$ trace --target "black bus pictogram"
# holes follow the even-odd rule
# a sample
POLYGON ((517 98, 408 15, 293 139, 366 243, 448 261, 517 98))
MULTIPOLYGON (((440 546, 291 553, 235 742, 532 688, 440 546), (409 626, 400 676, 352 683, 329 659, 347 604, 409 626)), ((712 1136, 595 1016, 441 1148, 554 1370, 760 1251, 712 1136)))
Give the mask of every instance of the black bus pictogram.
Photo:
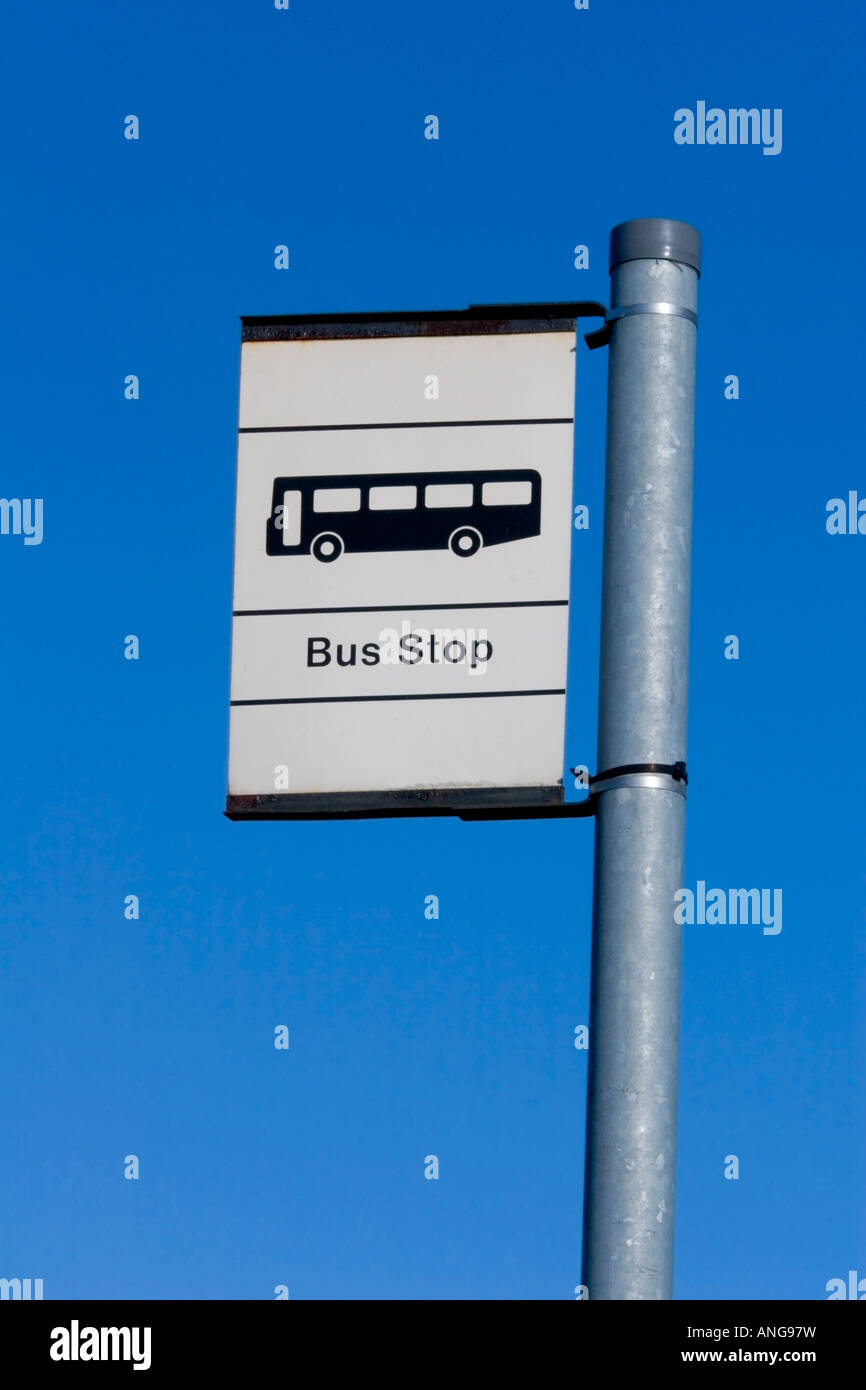
POLYGON ((327 564, 344 553, 447 549, 466 559, 485 547, 540 535, 541 476, 534 470, 467 470, 448 472, 281 477, 274 480, 271 513, 267 521, 266 550, 269 556, 310 555, 327 564))

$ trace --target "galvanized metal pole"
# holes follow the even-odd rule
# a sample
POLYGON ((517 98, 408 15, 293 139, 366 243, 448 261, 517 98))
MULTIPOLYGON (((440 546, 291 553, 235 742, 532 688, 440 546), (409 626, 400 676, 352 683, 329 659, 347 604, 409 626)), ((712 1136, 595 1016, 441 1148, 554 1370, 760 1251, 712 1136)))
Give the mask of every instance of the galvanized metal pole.
POLYGON ((589 1300, 664 1300, 672 1297, 681 931, 674 919, 674 894, 683 884, 685 785, 675 765, 685 762, 686 744, 697 283, 700 270, 700 236, 692 226, 665 219, 639 219, 618 225, 612 233, 607 455, 598 752, 597 794, 583 1279, 589 1300))

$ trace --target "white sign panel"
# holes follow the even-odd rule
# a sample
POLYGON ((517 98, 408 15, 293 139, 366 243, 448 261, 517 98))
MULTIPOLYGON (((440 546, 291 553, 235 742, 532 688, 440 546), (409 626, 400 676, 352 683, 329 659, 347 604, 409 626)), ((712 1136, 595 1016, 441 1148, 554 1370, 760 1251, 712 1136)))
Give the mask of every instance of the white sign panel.
POLYGON ((455 811, 562 804, 572 490, 575 324, 553 305, 447 314, 245 321, 242 344, 234 585, 228 814, 234 818, 455 811))

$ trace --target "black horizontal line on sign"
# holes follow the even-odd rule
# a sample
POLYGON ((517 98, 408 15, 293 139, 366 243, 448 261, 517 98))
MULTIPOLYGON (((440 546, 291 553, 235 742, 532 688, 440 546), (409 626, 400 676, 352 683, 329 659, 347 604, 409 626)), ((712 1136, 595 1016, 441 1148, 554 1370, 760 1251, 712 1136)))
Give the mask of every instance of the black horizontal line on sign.
POLYGON ((506 601, 483 603, 415 604, 284 609, 234 610, 232 616, 301 615, 310 615, 375 612, 406 612, 410 613, 440 610, 445 611, 553 606, 568 606, 569 599, 562 600, 506 601))
POLYGON ((432 421, 360 423, 243 427, 239 427, 239 433, 327 431, 399 429, 518 425, 573 424, 573 417, 552 417, 546 418, 482 420, 432 421))
POLYGON ((255 700, 233 700, 229 703, 233 706, 254 706, 292 704, 327 703, 415 700, 433 700, 450 699, 543 696, 566 695, 564 689, 551 689, 454 693, 346 696, 318 697, 295 697, 255 700))

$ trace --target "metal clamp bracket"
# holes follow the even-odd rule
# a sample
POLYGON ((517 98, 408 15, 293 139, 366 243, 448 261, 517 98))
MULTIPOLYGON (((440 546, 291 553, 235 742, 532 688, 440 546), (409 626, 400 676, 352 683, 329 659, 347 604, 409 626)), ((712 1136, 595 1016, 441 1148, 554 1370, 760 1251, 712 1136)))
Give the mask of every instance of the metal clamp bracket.
MULTIPOLYGON (((678 761, 673 764, 641 763, 629 764, 609 769, 590 778, 589 789, 589 800, 593 799, 605 791, 629 787, 645 787, 664 790, 672 790, 685 797, 688 777, 685 761, 678 761)), ((570 769, 576 775, 577 769, 570 769)))
POLYGON ((590 350, 604 346, 610 341, 612 323, 626 316, 649 314, 681 317, 691 322, 697 327, 697 314, 687 307, 664 302, 648 302, 619 307, 608 310, 604 323, 600 328, 585 335, 585 341, 590 350))

